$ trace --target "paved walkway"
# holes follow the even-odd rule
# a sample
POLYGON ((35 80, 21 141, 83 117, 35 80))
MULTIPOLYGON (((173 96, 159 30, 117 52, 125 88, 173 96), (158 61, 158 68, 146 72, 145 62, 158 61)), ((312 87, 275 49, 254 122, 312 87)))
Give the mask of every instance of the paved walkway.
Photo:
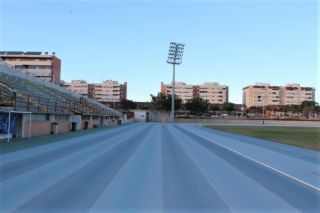
POLYGON ((155 124, 134 124, 109 130, 15 152, 0 156, 0 212, 170 212, 318 212, 320 207, 319 170, 319 152, 284 145, 189 125, 155 124))

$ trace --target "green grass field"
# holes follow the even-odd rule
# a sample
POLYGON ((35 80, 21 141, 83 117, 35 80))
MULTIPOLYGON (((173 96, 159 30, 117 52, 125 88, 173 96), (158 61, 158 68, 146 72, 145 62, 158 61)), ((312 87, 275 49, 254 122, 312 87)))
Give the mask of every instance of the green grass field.
POLYGON ((320 128, 314 127, 282 127, 260 126, 237 126, 215 125, 206 125, 205 127, 243 135, 259 138, 281 143, 302 147, 306 148, 320 151, 320 128))

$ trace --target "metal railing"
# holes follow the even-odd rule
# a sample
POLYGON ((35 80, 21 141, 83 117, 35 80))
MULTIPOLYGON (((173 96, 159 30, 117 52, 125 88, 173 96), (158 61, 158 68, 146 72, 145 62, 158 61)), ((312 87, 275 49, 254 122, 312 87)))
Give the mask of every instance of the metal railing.
POLYGON ((62 100, 57 98, 50 98, 28 93, 10 91, 6 88, 0 86, 0 106, 11 107, 15 110, 21 111, 25 111, 42 113, 65 114, 101 115, 108 116, 112 115, 109 111, 104 108, 94 105, 90 103, 85 99, 79 99, 79 101, 66 100, 62 100))
POLYGON ((10 95, 0 87, 0 105, 4 106, 8 106, 12 107, 16 111, 24 111, 41 113, 64 114, 71 114, 94 115, 101 115, 108 116, 111 114, 102 108, 93 106, 85 102, 67 101, 63 101, 59 99, 43 97, 32 94, 17 92, 10 95))

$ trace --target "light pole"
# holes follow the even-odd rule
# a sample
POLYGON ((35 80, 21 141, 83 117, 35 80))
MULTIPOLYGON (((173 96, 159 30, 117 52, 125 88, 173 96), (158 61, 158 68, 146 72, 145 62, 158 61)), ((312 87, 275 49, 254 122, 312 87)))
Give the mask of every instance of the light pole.
POLYGON ((170 117, 170 121, 173 122, 174 122, 174 115, 175 105, 174 107, 175 99, 175 65, 180 65, 182 62, 182 58, 184 50, 184 47, 185 45, 181 43, 171 42, 169 48, 168 58, 167 63, 172 64, 173 66, 173 71, 172 90, 172 100, 170 117))

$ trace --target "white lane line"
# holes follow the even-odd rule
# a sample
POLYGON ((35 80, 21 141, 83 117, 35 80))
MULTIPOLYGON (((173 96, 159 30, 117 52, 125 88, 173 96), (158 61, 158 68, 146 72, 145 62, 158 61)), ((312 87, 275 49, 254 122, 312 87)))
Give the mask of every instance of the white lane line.
MULTIPOLYGON (((316 186, 310 184, 302 180, 292 176, 286 173, 272 167, 259 161, 252 158, 233 149, 229 147, 222 145, 218 143, 212 139, 204 136, 198 135, 196 135, 215 144, 236 154, 242 157, 250 160, 256 163, 269 169, 279 173, 302 184, 311 188, 319 192, 320 192, 320 188, 316 186)), ((194 134, 193 132, 192 134, 194 134)))

